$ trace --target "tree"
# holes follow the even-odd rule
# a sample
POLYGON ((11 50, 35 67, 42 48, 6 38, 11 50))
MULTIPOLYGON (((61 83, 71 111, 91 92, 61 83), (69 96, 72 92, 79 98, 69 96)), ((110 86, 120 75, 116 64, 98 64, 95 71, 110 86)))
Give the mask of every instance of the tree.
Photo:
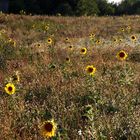
POLYGON ((96 2, 98 6, 100 12, 99 15, 113 15, 115 13, 115 9, 112 4, 108 3, 107 0, 96 0, 96 2))
POLYGON ((1 0, 0 3, 0 11, 4 12, 8 12, 9 2, 9 0, 1 0))
POLYGON ((66 3, 60 3, 56 9, 55 13, 58 14, 56 13, 60 13, 62 15, 73 15, 73 11, 72 8, 68 2, 64 2, 66 3))
POLYGON ((77 11, 78 15, 97 15, 99 12, 98 6, 95 0, 79 0, 78 4, 77 5, 77 11))
POLYGON ((24 0, 24 9, 27 13, 31 13, 40 14, 41 12, 40 5, 39 7, 38 0, 24 0))
POLYGON ((46 14, 50 15, 54 14, 55 9, 57 5, 58 1, 54 0, 38 0, 39 8, 40 6, 41 12, 42 14, 46 14))
POLYGON ((19 11, 24 9, 24 0, 10 0, 9 3, 9 12, 12 13, 19 13, 19 11))
POLYGON ((118 6, 117 10, 119 15, 125 14, 132 15, 130 14, 135 14, 136 12, 135 6, 136 8, 139 2, 139 0, 123 0, 118 6))

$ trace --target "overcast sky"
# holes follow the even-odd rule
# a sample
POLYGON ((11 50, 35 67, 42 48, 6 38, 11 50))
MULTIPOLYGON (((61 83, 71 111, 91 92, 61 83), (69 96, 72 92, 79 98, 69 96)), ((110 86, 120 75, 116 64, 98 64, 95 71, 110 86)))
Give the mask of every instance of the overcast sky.
POLYGON ((122 1, 123 0, 108 0, 109 2, 113 2, 118 3, 122 1))

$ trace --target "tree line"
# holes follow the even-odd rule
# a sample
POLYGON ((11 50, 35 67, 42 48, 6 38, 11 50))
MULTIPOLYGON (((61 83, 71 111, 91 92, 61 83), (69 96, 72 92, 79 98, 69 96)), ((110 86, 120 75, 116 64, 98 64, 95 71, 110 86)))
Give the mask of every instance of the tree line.
POLYGON ((122 2, 118 4, 112 3, 108 3, 108 0, 5 0, 5 2, 7 1, 8 5, 8 12, 11 13, 20 13, 21 10, 23 10, 28 14, 32 14, 58 15, 71 16, 75 16, 88 15, 86 16, 95 15, 99 16, 110 15, 121 15, 125 14, 129 15, 136 14, 140 14, 140 0, 122 0, 122 2))

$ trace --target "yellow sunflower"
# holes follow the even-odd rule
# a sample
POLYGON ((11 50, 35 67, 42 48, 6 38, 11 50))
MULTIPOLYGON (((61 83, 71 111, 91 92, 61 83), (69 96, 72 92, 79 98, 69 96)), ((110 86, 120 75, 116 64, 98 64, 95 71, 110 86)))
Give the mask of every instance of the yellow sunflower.
POLYGON ((68 46, 69 50, 73 50, 73 45, 69 45, 71 46, 68 46))
POLYGON ((124 39, 119 39, 119 42, 122 42, 123 40, 124 39))
POLYGON ((10 78, 11 80, 10 81, 17 83, 21 80, 20 79, 19 72, 17 70, 16 73, 10 78))
POLYGON ((46 32, 47 31, 49 30, 49 26, 47 24, 45 27, 46 32))
POLYGON ((67 58, 65 59, 68 64, 70 62, 70 58, 69 57, 65 57, 67 58))
POLYGON ((39 43, 35 45, 38 47, 41 47, 41 44, 39 43))
POLYGON ((132 41, 136 41, 137 39, 135 35, 132 35, 131 38, 132 41))
POLYGON ((94 35, 96 34, 92 33, 89 35, 90 39, 92 39, 96 36, 94 35))
POLYGON ((55 136, 57 127, 57 125, 54 121, 53 119, 51 120, 45 121, 41 127, 40 128, 40 134, 45 138, 50 138, 54 136, 55 136))
POLYGON ((87 73, 93 76, 95 74, 96 68, 92 65, 88 65, 85 70, 86 70, 87 73))
POLYGON ((127 26, 126 29, 129 30, 132 28, 129 26, 127 26))
POLYGON ((10 95, 15 93, 16 89, 13 83, 9 83, 7 84, 6 84, 5 88, 4 88, 6 93, 10 95))
POLYGON ((102 41, 98 40, 97 39, 96 44, 101 44, 101 42, 102 41))
POLYGON ((81 48, 80 53, 85 55, 87 53, 87 49, 84 47, 85 48, 81 48))
POLYGON ((8 42, 15 47, 16 46, 16 42, 12 39, 10 38, 8 42))
POLYGON ((56 67, 54 64, 50 67, 53 69, 57 68, 56 67))
POLYGON ((65 42, 70 42, 70 39, 67 37, 65 40, 65 42))
POLYGON ((47 41, 48 44, 52 44, 52 39, 50 38, 48 38, 47 41))
POLYGON ((113 38, 113 42, 116 43, 117 42, 117 38, 113 38))
POLYGON ((120 60, 125 60, 127 57, 128 56, 126 52, 122 50, 117 53, 117 58, 120 60))
POLYGON ((124 28, 119 29, 122 31, 120 32, 124 32, 125 31, 124 28))

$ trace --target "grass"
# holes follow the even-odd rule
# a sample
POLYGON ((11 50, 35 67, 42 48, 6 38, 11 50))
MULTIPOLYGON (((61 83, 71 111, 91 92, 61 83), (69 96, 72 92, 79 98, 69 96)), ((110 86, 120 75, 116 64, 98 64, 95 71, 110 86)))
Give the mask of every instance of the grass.
POLYGON ((6 14, 0 14, 0 94, 0 135, 0 140, 42 140, 44 139, 39 132, 39 125, 45 121, 53 118, 57 124, 57 129, 56 136, 49 139, 54 140, 138 140, 140 137, 140 120, 139 116, 140 110, 140 57, 140 30, 139 26, 140 16, 106 17, 62 17, 34 16, 6 14), (5 93, 4 88, 9 79, 17 70, 20 74, 20 82, 15 84, 16 88, 16 93, 12 95, 5 93), (124 50, 129 56, 123 61, 117 60, 116 55, 120 50, 124 50), (93 65, 96 69, 94 76, 89 75, 85 70, 88 65, 93 65), (87 48, 87 54, 81 54, 80 51, 83 46, 87 48), (138 39, 134 42, 130 39, 131 35, 135 35, 138 39), (53 40, 52 44, 47 43, 48 37, 53 40), (91 33, 95 33, 95 37, 91 39, 89 36, 91 33), (130 30, 126 29, 128 25, 132 28, 130 30), (113 38, 117 38, 117 42, 113 42, 113 38), (68 49, 71 44, 74 49, 68 49), (9 42, 10 39, 17 44, 9 42), (45 29, 46 24, 50 29, 45 29), (119 31, 124 27, 124 32, 119 31), (68 57, 71 61, 65 61, 68 57), (78 133, 79 129, 82 133, 81 135, 78 133), (67 37, 70 41, 65 41, 67 37), (118 39, 122 39, 121 43, 118 39), (100 39, 100 43, 96 42, 100 39))

